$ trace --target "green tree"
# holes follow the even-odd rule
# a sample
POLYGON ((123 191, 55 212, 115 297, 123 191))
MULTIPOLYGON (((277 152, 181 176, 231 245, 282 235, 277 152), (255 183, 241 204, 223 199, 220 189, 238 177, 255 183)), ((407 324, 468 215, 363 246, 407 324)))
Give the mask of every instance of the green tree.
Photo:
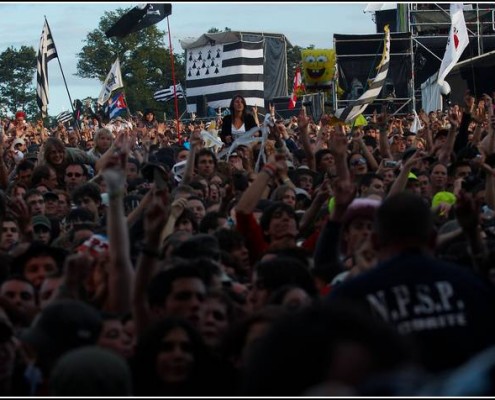
POLYGON ((219 30, 218 28, 212 27, 206 32, 209 33, 216 33, 227 32, 231 32, 231 28, 227 27, 224 28, 224 30, 219 30))
MULTIPOLYGON (((124 38, 107 38, 104 33, 124 14, 130 9, 119 9, 113 12, 106 12, 100 20, 98 28, 90 32, 85 39, 85 44, 78 55, 77 76, 84 78, 97 78, 103 83, 115 59, 119 56, 127 103, 131 112, 142 111, 148 108, 158 112, 165 112, 170 115, 174 115, 174 107, 173 102, 161 103, 153 100, 153 94, 156 90, 173 85, 170 51, 164 42, 168 41, 164 31, 158 29, 157 25, 130 34, 124 38)), ((183 55, 174 54, 174 64, 176 83, 180 82, 185 83, 185 63, 183 55)), ((182 109, 186 106, 181 104, 182 109)))
POLYGON ((0 54, 0 101, 2 105, 2 113, 7 111, 13 114, 18 110, 24 110, 29 118, 34 118, 39 112, 36 102, 36 90, 33 83, 36 69, 36 51, 31 47, 23 46, 18 50, 11 46, 0 54))

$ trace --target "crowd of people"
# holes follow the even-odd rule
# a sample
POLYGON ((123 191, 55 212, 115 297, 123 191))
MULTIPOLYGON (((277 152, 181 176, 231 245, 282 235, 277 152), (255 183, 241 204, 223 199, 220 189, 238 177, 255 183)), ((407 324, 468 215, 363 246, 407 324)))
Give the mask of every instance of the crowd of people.
POLYGON ((492 98, 486 94, 477 99, 467 91, 463 102, 442 110, 395 115, 373 112, 365 126, 346 124, 326 114, 316 122, 302 110, 287 120, 280 117, 272 105, 264 117, 241 96, 234 95, 227 114, 207 121, 158 121, 150 109, 137 116, 106 121, 94 115, 83 115, 76 128, 61 124, 52 128, 27 120, 24 111, 2 120, 0 147, 0 261, 0 394, 7 396, 245 396, 494 395, 492 372, 495 365, 495 251, 495 122, 492 98))

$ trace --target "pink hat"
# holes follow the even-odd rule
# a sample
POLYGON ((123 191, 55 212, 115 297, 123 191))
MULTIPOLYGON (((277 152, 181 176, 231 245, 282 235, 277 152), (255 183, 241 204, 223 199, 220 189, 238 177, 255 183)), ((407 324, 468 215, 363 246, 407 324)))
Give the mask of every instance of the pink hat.
POLYGON ((368 198, 355 198, 348 207, 345 213, 342 221, 342 225, 344 228, 348 226, 350 222, 357 218, 365 218, 373 220, 376 212, 381 203, 380 201, 374 199, 368 198))

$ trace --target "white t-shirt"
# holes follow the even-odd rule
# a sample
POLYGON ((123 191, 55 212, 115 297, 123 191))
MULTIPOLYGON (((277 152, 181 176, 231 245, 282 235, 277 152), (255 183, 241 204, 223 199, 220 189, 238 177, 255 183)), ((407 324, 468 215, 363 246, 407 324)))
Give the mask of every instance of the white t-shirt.
POLYGON ((233 123, 232 126, 232 136, 233 140, 235 140, 237 139, 246 132, 245 125, 244 123, 243 123, 240 128, 236 128, 233 123))

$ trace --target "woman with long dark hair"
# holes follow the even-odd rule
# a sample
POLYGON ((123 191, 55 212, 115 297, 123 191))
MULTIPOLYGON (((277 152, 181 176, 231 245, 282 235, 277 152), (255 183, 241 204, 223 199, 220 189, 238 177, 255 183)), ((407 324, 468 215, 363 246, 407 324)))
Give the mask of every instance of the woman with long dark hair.
POLYGON ((228 146, 240 136, 254 127, 258 126, 257 120, 247 109, 246 99, 240 95, 235 95, 232 99, 229 107, 230 115, 226 115, 223 119, 220 135, 221 140, 228 146))
POLYGON ((224 394, 225 379, 224 370, 207 349, 198 331, 186 321, 182 319, 169 317, 157 322, 139 338, 133 361, 134 395, 141 396, 203 396, 224 394))

